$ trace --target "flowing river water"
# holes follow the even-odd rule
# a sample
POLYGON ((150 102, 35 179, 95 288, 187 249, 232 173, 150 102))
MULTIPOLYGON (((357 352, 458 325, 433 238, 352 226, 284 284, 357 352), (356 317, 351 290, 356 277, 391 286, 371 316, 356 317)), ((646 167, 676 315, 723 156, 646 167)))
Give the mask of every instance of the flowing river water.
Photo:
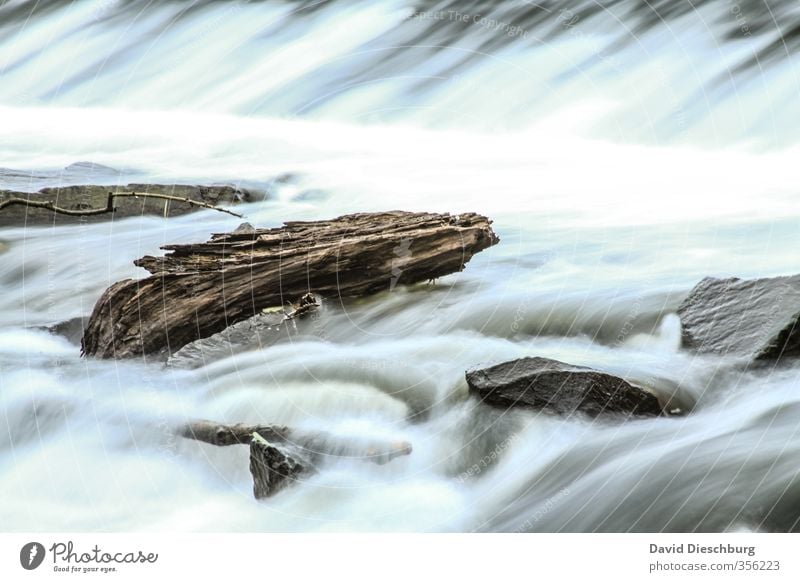
POLYGON ((0 498, 0 522, 6 531, 310 531, 696 531, 797 529, 800 518, 800 367, 743 371, 734 359, 682 351, 676 307, 702 276, 767 276, 797 273, 800 216, 797 175, 800 77, 797 66, 797 8, 790 2, 699 2, 686 9, 629 1, 595 3, 473 2, 12 2, 0 3, 0 177, 0 188, 27 191, 60 184, 229 183, 265 190, 267 200, 237 207, 257 227, 373 210, 477 211, 492 218, 501 244, 476 255, 462 273, 327 309, 311 332, 265 349, 228 353, 189 371, 141 361, 98 361, 79 357, 79 347, 41 327, 88 314, 105 287, 123 278, 145 276, 131 261, 170 243, 201 241, 242 221, 210 210, 176 218, 145 217, 71 226, 0 228, 0 498), (490 409, 467 395, 464 370, 535 354, 596 367, 673 398, 689 415, 621 424, 490 409), (410 441, 414 453, 380 466, 349 459, 333 460, 322 472, 266 501, 254 501, 246 447, 219 448, 176 438, 168 428, 188 418, 287 425, 348 438, 410 441))

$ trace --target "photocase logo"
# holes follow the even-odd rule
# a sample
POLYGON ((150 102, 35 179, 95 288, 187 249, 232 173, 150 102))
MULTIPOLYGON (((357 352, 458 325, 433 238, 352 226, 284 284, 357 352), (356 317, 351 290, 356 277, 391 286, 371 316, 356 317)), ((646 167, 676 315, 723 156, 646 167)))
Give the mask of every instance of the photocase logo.
POLYGON ((23 546, 20 552, 20 562, 23 568, 27 570, 33 570, 40 566, 45 557, 45 549, 43 545, 37 542, 29 542, 23 546))

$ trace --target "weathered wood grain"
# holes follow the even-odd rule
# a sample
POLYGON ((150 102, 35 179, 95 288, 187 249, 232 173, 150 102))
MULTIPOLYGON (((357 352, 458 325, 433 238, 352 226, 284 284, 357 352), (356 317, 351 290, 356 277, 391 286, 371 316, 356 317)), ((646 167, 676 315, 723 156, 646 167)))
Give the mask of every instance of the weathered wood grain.
POLYGON ((164 246, 169 253, 161 257, 146 256, 134 262, 152 274, 143 280, 123 280, 109 287, 96 304, 83 337, 82 345, 85 355, 104 358, 173 353, 190 342, 214 334, 267 308, 297 300, 310 291, 328 299, 354 297, 389 290, 398 284, 413 284, 461 271, 474 254, 499 242, 488 219, 474 213, 455 215, 396 211, 347 215, 331 220, 307 222, 287 222, 283 227, 270 229, 243 229, 230 233, 213 235, 206 243, 164 246))

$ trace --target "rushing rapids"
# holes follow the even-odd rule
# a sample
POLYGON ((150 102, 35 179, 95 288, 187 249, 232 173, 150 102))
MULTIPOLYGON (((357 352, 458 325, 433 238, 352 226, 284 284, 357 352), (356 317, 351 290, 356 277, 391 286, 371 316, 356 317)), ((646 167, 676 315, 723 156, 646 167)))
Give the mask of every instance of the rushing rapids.
POLYGON ((196 243, 236 228, 241 220, 212 211, 172 217, 148 216, 101 222, 0 228, 0 490, 0 522, 5 530, 360 530, 643 531, 796 530, 800 522, 799 367, 748 369, 730 355, 683 350, 677 307, 704 276, 753 278, 796 274, 799 212, 796 201, 800 78, 797 67, 799 13, 792 3, 745 1, 576 3, 568 10, 555 2, 119 2, 75 3, 5 2, 0 9, 0 189, 29 192, 66 184, 224 184, 266 192, 265 200, 236 206, 258 229, 367 211, 477 212, 491 217, 501 243, 475 256, 465 270, 429 285, 395 286, 376 296, 333 305, 285 342, 217 352, 188 369, 151 362, 81 359, 79 346, 43 328, 89 314, 104 290, 118 280, 147 276, 133 261, 166 245, 196 243), (620 424, 489 408, 468 394, 464 371, 535 355, 593 368, 646 387, 689 414, 620 424), (254 501, 246 447, 222 448, 177 437, 171 429, 192 418, 288 426, 355 442, 409 442, 414 452, 381 466, 343 457, 267 501, 254 501))

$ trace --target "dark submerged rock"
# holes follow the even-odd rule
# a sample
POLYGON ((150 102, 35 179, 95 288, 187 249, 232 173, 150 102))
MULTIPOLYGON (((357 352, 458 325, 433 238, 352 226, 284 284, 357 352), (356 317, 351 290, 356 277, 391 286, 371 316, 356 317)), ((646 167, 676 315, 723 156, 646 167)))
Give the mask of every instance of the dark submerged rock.
POLYGON ((579 412, 595 417, 600 415, 617 414, 640 416, 661 416, 663 412, 658 400, 655 396, 615 376, 589 368, 574 365, 542 357, 530 357, 503 363, 487 368, 466 372, 466 379, 471 393, 479 397, 485 403, 498 408, 524 407, 568 415, 579 412))
POLYGON ((291 339, 294 327, 285 322, 286 313, 282 310, 274 313, 261 313, 241 322, 236 323, 211 336, 193 341, 182 347, 168 358, 167 365, 176 368, 194 368, 199 367, 211 361, 216 361, 239 353, 270 346, 277 342, 284 337, 291 339))
POLYGON ((275 307, 245 320, 231 325, 223 330, 208 337, 196 340, 184 346, 168 357, 167 366, 188 369, 199 367, 208 363, 248 351, 265 348, 284 341, 297 341, 301 339, 322 338, 329 313, 322 298, 308 293, 296 303, 282 307, 275 307), (313 302, 309 303, 309 296, 313 302))
POLYGON ((64 337, 72 344, 79 345, 84 332, 85 327, 88 321, 88 317, 76 317, 44 328, 52 334, 64 337))
POLYGON ((764 278, 745 280, 737 278, 720 279, 707 277, 696 285, 677 310, 681 321, 683 346, 698 352, 747 358, 750 362, 773 361, 800 355, 800 274, 789 277, 764 278))

